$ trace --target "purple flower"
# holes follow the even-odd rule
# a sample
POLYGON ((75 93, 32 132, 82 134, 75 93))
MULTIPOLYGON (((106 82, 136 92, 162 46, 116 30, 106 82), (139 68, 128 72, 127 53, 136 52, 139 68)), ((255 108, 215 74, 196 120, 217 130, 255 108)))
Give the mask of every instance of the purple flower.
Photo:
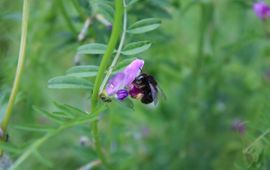
POLYGON ((270 17, 270 8, 265 2, 261 1, 262 2, 257 2, 253 4, 253 10, 257 16, 258 17, 263 20, 264 20, 269 17, 270 17))
POLYGON ((128 91, 124 89, 120 89, 122 90, 118 90, 116 94, 118 100, 123 101, 127 96, 128 98, 128 91))
POLYGON ((129 86, 135 79, 140 73, 144 64, 144 61, 139 59, 137 59, 135 60, 124 69, 123 73, 125 74, 125 78, 124 83, 126 86, 129 86))
POLYGON ((145 61, 138 59, 136 59, 130 63, 123 71, 119 72, 110 79, 106 87, 106 91, 109 96, 111 96, 115 95, 118 100, 123 100, 127 97, 129 93, 128 90, 132 87, 132 83, 135 79, 140 73, 142 68, 143 68, 144 62, 145 61))
POLYGON ((242 135, 245 133, 246 129, 246 127, 245 122, 244 122, 240 120, 236 119, 236 121, 235 119, 232 125, 233 132, 234 131, 240 133, 242 135))
POLYGON ((111 78, 108 82, 106 89, 106 91, 109 96, 113 95, 120 89, 124 88, 124 84, 123 81, 125 77, 125 74, 121 72, 118 73, 111 78))

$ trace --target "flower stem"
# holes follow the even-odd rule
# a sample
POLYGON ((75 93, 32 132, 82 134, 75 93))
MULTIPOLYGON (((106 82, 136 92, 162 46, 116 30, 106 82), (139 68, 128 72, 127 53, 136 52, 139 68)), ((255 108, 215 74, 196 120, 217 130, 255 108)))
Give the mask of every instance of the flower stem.
MULTIPOLYGON (((100 86, 104 77, 104 74, 108 65, 108 63, 113 52, 115 48, 120 35, 122 26, 123 6, 123 0, 115 0, 115 7, 114 22, 111 36, 109 41, 108 46, 104 55, 102 58, 97 75, 95 81, 93 91, 91 98, 91 109, 93 113, 96 110, 99 92, 100 86)), ((99 138, 98 120, 97 120, 93 122, 93 134, 95 141, 96 151, 98 156, 102 162, 104 166, 108 169, 110 168, 109 164, 102 150, 101 144, 99 138)))
POLYGON ((207 28, 206 11, 206 3, 205 5, 202 1, 200 4, 201 16, 199 26, 199 27, 198 44, 196 64, 195 71, 195 75, 196 73, 197 75, 201 68, 204 55, 204 43, 205 33, 207 28))
POLYGON ((243 150, 243 153, 247 153, 248 152, 251 147, 252 149, 252 146, 259 142, 261 140, 267 135, 270 133, 270 129, 267 130, 263 133, 253 142, 247 147, 243 150))
POLYGON ((115 8, 114 23, 112 33, 109 42, 108 47, 103 57, 102 58, 94 85, 93 93, 91 99, 92 109, 95 110, 95 107, 97 103, 99 89, 103 79, 104 75, 105 72, 108 65, 109 60, 116 46, 116 44, 119 38, 119 36, 121 32, 122 21, 123 9, 123 4, 122 0, 115 0, 115 8))
POLYGON ((80 6, 79 2, 77 0, 73 0, 71 1, 77 11, 83 21, 85 18, 87 18, 87 16, 84 12, 80 6))
POLYGON ((121 52, 122 51, 125 40, 126 35, 127 23, 127 13, 125 0, 123 0, 124 8, 124 12, 123 25, 123 29, 120 42, 115 56, 110 67, 109 68, 105 77, 103 80, 103 81, 100 87, 99 93, 101 93, 103 90, 113 70, 120 56, 121 52))
MULTIPOLYGON (((10 119, 15 101, 19 86, 23 68, 24 63, 25 59, 26 44, 27 36, 27 32, 29 16, 30 2, 30 0, 24 0, 23 6, 22 23, 21 36, 20 49, 19 54, 18 61, 15 78, 13 84, 12 90, 10 95, 6 111, 3 119, 1 123, 1 127, 5 135, 6 133, 7 127, 10 119)), ((5 140, 3 138, 3 136, 1 140, 5 140)))
POLYGON ((75 35, 77 34, 77 31, 75 27, 72 23, 69 17, 64 5, 63 0, 58 0, 57 3, 58 1, 58 6, 59 6, 64 19, 71 32, 75 35))

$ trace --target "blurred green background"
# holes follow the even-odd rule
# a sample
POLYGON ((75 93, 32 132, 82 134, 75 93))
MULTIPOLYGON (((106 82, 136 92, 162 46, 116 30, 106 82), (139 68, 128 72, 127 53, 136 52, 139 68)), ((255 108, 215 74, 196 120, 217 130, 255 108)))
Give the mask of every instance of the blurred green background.
MULTIPOLYGON (((140 0, 128 11, 128 24, 143 18, 153 17, 162 19, 162 26, 158 30, 139 36, 130 37, 130 39, 148 40, 152 41, 152 46, 148 51, 134 57, 145 58, 144 71, 153 75, 166 95, 167 100, 161 100, 157 108, 136 101, 134 110, 127 108, 116 102, 107 105, 111 110, 103 113, 100 125, 102 145, 117 169, 174 170, 207 170, 270 169, 270 152, 267 134, 254 143, 248 153, 242 151, 269 129, 270 119, 270 42, 270 23, 258 19, 252 10, 253 0, 140 0)), ((20 149, 32 144, 44 134, 36 133, 15 129, 16 125, 38 124, 46 126, 52 126, 49 121, 33 110, 33 105, 48 110, 55 110, 54 102, 69 104, 84 110, 89 110, 89 100, 90 92, 82 90, 53 90, 47 88, 47 83, 50 78, 63 74, 69 67, 74 66, 74 56, 79 45, 89 42, 96 42, 107 43, 110 32, 110 28, 95 19, 89 29, 84 42, 78 42, 77 37, 86 18, 95 14, 102 14, 111 22, 110 14, 104 13, 103 6, 93 6, 97 0, 73 0, 65 1, 55 0, 37 1, 31 0, 31 6, 26 60, 19 93, 9 129, 10 143, 20 149)), ((98 159, 92 144, 91 127, 87 124, 66 130, 55 137, 51 138, 41 146, 41 154, 53 164, 41 162, 37 155, 32 155, 19 167, 23 170, 36 169, 42 170, 53 169, 78 169, 90 162, 98 159), (81 144, 86 141, 86 145, 81 144)), ((0 111, 2 117, 7 103, 15 73, 20 40, 21 18, 23 0, 0 0, 0 111)), ((80 58, 80 64, 99 64, 101 56, 97 55, 87 55, 80 58)), ((15 160, 21 153, 8 152, 11 159, 15 160)), ((92 169, 103 169, 100 165, 92 169)))

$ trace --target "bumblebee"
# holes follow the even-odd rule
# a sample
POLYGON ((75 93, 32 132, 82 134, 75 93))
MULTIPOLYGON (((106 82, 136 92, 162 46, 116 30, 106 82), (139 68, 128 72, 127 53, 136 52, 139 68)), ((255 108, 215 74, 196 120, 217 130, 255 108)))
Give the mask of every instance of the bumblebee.
POLYGON ((141 73, 140 75, 136 77, 132 84, 134 86, 130 91, 129 93, 131 97, 139 99, 142 103, 147 104, 154 102, 155 106, 157 104, 158 100, 158 94, 160 91, 157 82, 154 77, 145 73, 141 73))
MULTIPOLYGON (((149 104, 154 102, 155 106, 158 102, 158 94, 161 94, 163 98, 164 97, 165 97, 164 93, 162 91, 158 86, 158 84, 154 77, 151 75, 144 73, 142 73, 138 75, 129 86, 122 90, 126 90, 126 96, 122 99, 121 95, 117 94, 120 90, 113 96, 119 100, 122 100, 129 95, 131 97, 141 101, 141 102, 145 104, 149 104)), ((112 101, 112 97, 107 95, 107 94, 104 90, 104 92, 100 94, 100 96, 101 100, 108 103, 112 101)))

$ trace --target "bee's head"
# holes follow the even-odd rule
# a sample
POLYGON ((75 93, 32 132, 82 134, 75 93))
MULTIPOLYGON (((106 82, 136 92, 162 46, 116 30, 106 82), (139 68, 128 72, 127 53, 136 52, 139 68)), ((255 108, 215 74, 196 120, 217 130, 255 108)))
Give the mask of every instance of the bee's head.
POLYGON ((144 73, 141 74, 135 78, 134 83, 134 84, 139 85, 143 85, 144 81, 147 77, 148 75, 144 73))

